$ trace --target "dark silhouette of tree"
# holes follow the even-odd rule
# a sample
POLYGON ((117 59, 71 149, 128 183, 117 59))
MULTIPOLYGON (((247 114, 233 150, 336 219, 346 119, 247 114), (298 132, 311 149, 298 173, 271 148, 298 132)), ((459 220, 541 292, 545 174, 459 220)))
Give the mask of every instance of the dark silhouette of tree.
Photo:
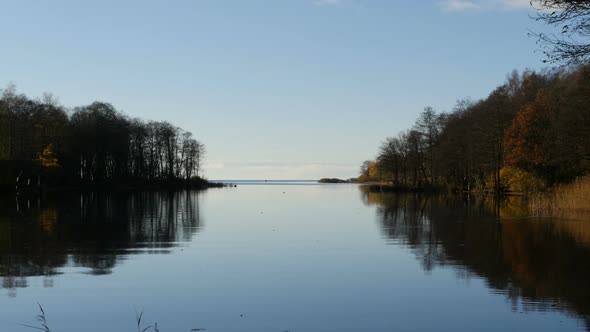
POLYGON ((393 177, 393 183, 397 185, 405 181, 401 176, 403 172, 403 167, 402 163, 404 159, 404 151, 403 140, 397 136, 392 138, 388 138, 382 143, 377 160, 385 172, 393 177))
MULTIPOLYGON (((438 115, 432 107, 426 107, 417 120, 415 127, 422 136, 422 140, 425 146, 425 150, 427 151, 426 161, 429 172, 430 181, 430 185, 434 185, 436 180, 436 175, 435 170, 436 160, 435 155, 442 126, 444 119, 444 115, 438 115)), ((423 169, 426 166, 422 165, 423 169)))
MULTIPOLYGON (((117 110, 110 104, 102 102, 95 102, 89 105, 74 108, 69 116, 53 95, 45 94, 40 100, 33 100, 17 93, 14 85, 10 85, 0 93, 0 160, 14 162, 15 168, 22 167, 23 162, 38 165, 41 172, 47 173, 51 169, 51 174, 36 174, 38 180, 51 178, 51 185, 102 185, 165 184, 193 182, 201 173, 205 149, 203 144, 193 138, 192 133, 184 131, 167 122, 145 122, 139 119, 130 119, 117 110)), ((32 171, 27 174, 29 185, 31 177, 35 176, 32 171)), ((203 183, 199 180, 193 183, 203 183)))

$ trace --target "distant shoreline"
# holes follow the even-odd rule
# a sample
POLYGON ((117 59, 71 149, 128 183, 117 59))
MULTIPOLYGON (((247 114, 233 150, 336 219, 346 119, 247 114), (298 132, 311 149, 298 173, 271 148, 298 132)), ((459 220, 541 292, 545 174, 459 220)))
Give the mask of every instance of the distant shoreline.
POLYGON ((347 180, 345 180, 337 178, 323 178, 319 180, 318 179, 318 183, 329 183, 333 184, 344 183, 352 183, 352 181, 351 179, 347 180))

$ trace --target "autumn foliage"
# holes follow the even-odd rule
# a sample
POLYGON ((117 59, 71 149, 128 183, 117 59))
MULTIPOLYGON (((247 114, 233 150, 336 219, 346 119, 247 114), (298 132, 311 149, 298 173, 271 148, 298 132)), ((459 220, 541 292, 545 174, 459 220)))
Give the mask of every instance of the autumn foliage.
POLYGON ((547 97, 541 91, 536 99, 532 102, 525 105, 515 116, 511 126, 505 131, 505 145, 506 149, 505 162, 507 166, 517 167, 529 171, 535 171, 540 172, 542 167, 546 164, 549 158, 547 146, 548 146, 549 131, 554 120, 554 116, 547 97))
POLYGON ((42 167, 47 168, 55 168, 59 167, 58 159, 54 150, 54 148, 53 144, 49 144, 39 155, 38 160, 42 167))
POLYGON ((522 75, 514 71, 501 86, 496 88, 485 98, 475 101, 468 99, 459 101, 451 112, 434 112, 432 108, 427 108, 421 113, 413 127, 387 139, 382 143, 375 161, 365 163, 361 179, 379 180, 410 187, 444 187, 457 191, 481 191, 498 193, 502 191, 521 192, 530 192, 569 182, 590 173, 590 67, 583 66, 572 69, 542 72, 525 71, 522 75), (379 171, 371 172, 376 167, 379 171))

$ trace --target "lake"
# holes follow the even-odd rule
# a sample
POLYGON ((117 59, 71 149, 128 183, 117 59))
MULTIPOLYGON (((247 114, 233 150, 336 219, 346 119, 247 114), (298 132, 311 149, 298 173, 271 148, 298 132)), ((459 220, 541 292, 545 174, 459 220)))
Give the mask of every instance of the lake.
POLYGON ((41 198, 3 196, 0 202, 0 331, 33 331, 19 324, 36 324, 37 302, 43 305, 52 332, 87 331, 135 331, 135 312, 143 310, 146 326, 157 321, 161 332, 199 330, 218 331, 587 331, 590 327, 590 221, 529 219, 516 198, 498 203, 485 199, 374 192, 354 184, 322 185, 309 182, 265 183, 241 182, 237 187, 175 193, 157 192, 102 194, 50 194, 41 198))

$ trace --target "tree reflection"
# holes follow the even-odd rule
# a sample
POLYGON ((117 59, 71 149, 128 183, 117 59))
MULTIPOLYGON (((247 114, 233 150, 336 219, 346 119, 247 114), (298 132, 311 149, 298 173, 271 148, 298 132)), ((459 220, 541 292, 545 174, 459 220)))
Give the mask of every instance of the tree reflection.
POLYGON ((481 277, 490 289, 507 297, 511 302, 514 311, 533 311, 561 310, 577 315, 590 327, 590 274, 590 225, 587 221, 536 219, 525 218, 518 215, 526 215, 518 198, 510 198, 497 202, 489 198, 465 198, 372 192, 361 186, 362 200, 368 205, 375 205, 377 216, 387 241, 410 248, 427 272, 438 266, 447 266, 456 270, 459 277, 481 277))
POLYGON ((199 206, 199 192, 186 191, 182 192, 155 192, 106 194, 100 193, 71 194, 32 200, 25 198, 3 197, 0 201, 0 276, 3 288, 8 288, 10 296, 16 296, 16 289, 27 287, 29 277, 44 276, 43 285, 51 288, 54 276, 60 274, 63 267, 68 266, 87 268, 87 273, 95 275, 109 274, 124 260, 126 256, 145 252, 166 254, 172 248, 190 240, 201 226, 199 206))

